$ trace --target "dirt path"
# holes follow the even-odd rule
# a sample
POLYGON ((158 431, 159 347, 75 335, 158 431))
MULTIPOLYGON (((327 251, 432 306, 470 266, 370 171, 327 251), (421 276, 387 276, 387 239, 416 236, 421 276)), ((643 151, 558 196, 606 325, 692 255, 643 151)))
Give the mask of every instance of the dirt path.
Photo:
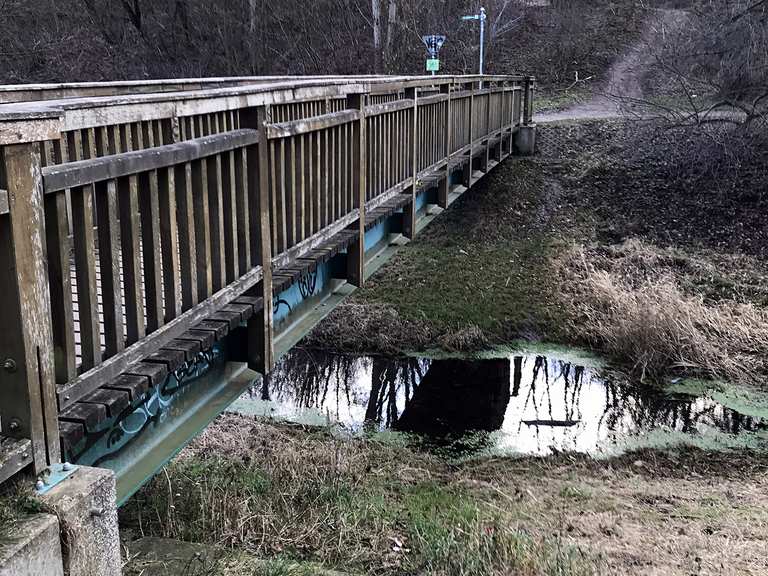
POLYGON ((652 57, 648 51, 660 29, 675 29, 686 17, 685 10, 667 9, 657 9, 647 19, 644 32, 639 41, 626 52, 624 56, 614 63, 608 73, 608 81, 604 90, 598 93, 589 101, 561 111, 547 112, 536 115, 533 119, 538 123, 572 120, 599 119, 621 117, 632 112, 631 100, 640 100, 644 95, 640 80, 652 57))

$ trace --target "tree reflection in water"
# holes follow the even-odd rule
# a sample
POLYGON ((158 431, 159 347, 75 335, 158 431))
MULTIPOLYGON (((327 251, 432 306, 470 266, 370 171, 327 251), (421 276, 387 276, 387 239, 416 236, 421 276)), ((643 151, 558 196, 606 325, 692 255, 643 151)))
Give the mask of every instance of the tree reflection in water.
POLYGON ((494 436, 499 447, 517 452, 545 454, 555 449, 592 452, 621 437, 661 428, 692 434, 707 426, 730 434, 767 429, 761 420, 740 414, 709 399, 668 395, 643 387, 633 386, 608 373, 604 374, 566 361, 534 355, 488 360, 438 360, 406 358, 359 357, 296 349, 282 360, 269 378, 253 388, 245 398, 280 406, 289 406, 296 414, 311 411, 352 429, 372 431, 393 428, 433 436, 456 436, 471 431, 500 432, 494 436))

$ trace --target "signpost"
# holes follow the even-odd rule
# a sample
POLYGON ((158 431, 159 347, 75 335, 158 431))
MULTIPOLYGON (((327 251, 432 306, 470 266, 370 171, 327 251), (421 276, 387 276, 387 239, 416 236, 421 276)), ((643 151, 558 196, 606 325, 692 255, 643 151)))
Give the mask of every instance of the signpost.
POLYGON ((482 76, 484 72, 484 42, 485 22, 487 18, 485 8, 481 7, 479 13, 474 15, 463 16, 462 20, 466 21, 477 20, 480 22, 480 44, 479 67, 479 74, 482 76))
POLYGON ((445 42, 446 37, 442 35, 427 35, 422 36, 422 40, 428 50, 430 58, 426 61, 426 69, 432 73, 433 75, 440 70, 439 51, 445 42))

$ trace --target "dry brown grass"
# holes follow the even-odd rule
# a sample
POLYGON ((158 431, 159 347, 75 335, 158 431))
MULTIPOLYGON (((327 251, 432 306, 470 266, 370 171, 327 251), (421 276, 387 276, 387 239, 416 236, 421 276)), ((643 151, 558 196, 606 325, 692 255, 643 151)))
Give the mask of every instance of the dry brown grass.
POLYGON ((565 252, 560 261, 561 277, 565 278, 562 297, 569 336, 601 350, 631 369, 642 380, 659 378, 675 372, 758 384, 768 373, 768 312, 748 302, 739 303, 729 299, 708 302, 701 294, 684 290, 684 280, 691 282, 691 270, 700 273, 709 269, 706 265, 692 261, 670 250, 661 250, 637 240, 630 240, 617 247, 602 251, 576 246, 565 252))
MULTIPOLYGON (((307 559, 354 574, 393 576, 584 576, 592 574, 624 576, 761 575, 767 572, 765 545, 768 540, 767 478, 764 457, 744 452, 710 453, 694 450, 675 453, 639 452, 604 462, 568 454, 546 459, 485 459, 451 465, 420 452, 377 439, 341 441, 323 433, 227 415, 220 418, 120 512, 124 538, 140 533, 235 547, 281 563, 307 559)), ((298 575, 287 570, 267 571, 270 576, 298 575)), ((253 569, 225 574, 254 576, 253 569)))
POLYGON ((257 422, 231 415, 222 417, 122 509, 121 520, 124 536, 155 536, 239 548, 263 558, 306 560, 353 573, 399 576, 409 574, 444 576, 586 576, 593 573, 590 558, 554 537, 534 538, 523 530, 513 529, 505 511, 486 499, 472 497, 462 486, 449 483, 450 466, 434 457, 391 443, 359 439, 342 441, 323 432, 257 422))

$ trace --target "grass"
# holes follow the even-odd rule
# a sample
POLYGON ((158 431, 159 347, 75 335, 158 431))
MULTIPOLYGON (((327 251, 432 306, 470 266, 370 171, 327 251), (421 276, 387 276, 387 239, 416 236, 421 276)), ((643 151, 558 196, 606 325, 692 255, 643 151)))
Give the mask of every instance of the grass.
MULTIPOLYGON (((760 573, 761 551, 768 534, 765 465, 762 457, 741 451, 708 453, 698 450, 640 452, 600 462, 582 456, 564 455, 546 459, 485 459, 453 464, 399 443, 370 438, 342 441, 322 431, 268 423, 226 414, 216 422, 120 511, 121 530, 129 550, 131 538, 144 535, 174 538, 223 547, 217 562, 201 562, 193 576, 220 574, 231 576, 322 574, 321 568, 351 575, 522 576, 640 575, 650 570, 674 576, 694 573, 720 575, 721 562, 741 574, 760 573)), ((145 566, 138 557, 125 570, 131 576, 141 573, 145 566)))
MULTIPOLYGON (((768 312, 749 302, 741 303, 728 299, 707 302, 702 294, 692 288, 695 282, 692 274, 664 270, 671 266, 679 269, 696 268, 679 251, 659 249, 637 240, 630 240, 610 251, 592 251, 576 246, 564 255, 562 265, 571 280, 565 289, 562 305, 566 308, 572 338, 600 349, 629 368, 640 381, 655 380, 676 373, 761 385, 768 374, 768 312), (687 294, 680 276, 687 281, 687 294)), ((715 281, 714 295, 722 284, 715 281)))
POLYGON ((31 488, 18 479, 17 481, 9 482, 2 486, 0 490, 0 546, 12 539, 15 528, 18 522, 27 516, 41 511, 41 504, 33 498, 31 488))
POLYGON ((505 342, 522 335, 534 338, 540 336, 556 311, 552 307, 550 284, 551 258, 558 241, 535 223, 546 219, 545 213, 553 209, 554 198, 544 198, 544 183, 534 163, 521 161, 514 164, 514 181, 509 181, 509 170, 497 170, 431 224, 417 239, 406 246, 358 291, 311 334, 303 345, 350 351, 374 351, 388 353, 435 348, 447 350, 478 350, 494 342, 505 342))
POLYGON ((356 440, 343 442, 319 432, 255 424, 249 420, 229 416, 226 426, 210 433, 157 476, 121 512, 122 529, 136 535, 148 535, 233 547, 264 558, 277 558, 273 574, 283 574, 280 562, 309 561, 331 568, 361 574, 415 574, 448 576, 501 575, 511 574, 578 575, 594 573, 590 559, 556 538, 546 538, 515 528, 509 514, 492 501, 471 493, 468 487, 445 481, 446 465, 435 458, 386 442, 356 440))
MULTIPOLYGON (((642 381, 655 382, 671 374, 729 380, 763 387, 768 368, 764 360, 768 351, 768 236, 755 218, 762 213, 759 191, 750 192, 749 186, 760 182, 761 166, 744 165, 742 173, 754 175, 735 197, 729 178, 713 179, 710 169, 692 166, 691 158, 703 147, 713 153, 701 135, 658 131, 617 122, 590 121, 546 127, 540 135, 546 155, 504 163, 436 220, 312 333, 303 345, 344 351, 392 354, 441 348, 448 351, 471 351, 528 340, 590 347, 642 381)), ((726 160, 714 154, 713 167, 726 160)))

